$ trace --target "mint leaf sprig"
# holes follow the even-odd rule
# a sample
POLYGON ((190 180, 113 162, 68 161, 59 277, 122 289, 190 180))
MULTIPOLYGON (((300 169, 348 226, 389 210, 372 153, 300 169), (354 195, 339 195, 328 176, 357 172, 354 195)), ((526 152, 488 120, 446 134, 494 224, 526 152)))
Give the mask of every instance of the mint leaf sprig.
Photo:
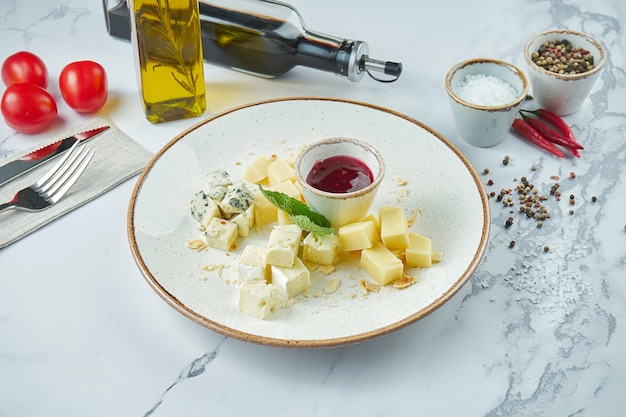
POLYGON ((273 205, 287 213, 291 221, 302 229, 309 232, 317 234, 331 234, 334 230, 329 221, 322 215, 313 211, 304 203, 281 192, 273 191, 265 189, 261 186, 259 186, 261 192, 268 200, 273 205))

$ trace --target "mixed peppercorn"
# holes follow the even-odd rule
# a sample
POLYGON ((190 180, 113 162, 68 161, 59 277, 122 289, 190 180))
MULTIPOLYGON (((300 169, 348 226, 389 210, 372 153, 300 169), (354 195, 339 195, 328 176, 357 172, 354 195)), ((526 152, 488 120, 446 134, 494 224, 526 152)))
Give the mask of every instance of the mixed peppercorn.
POLYGON ((593 56, 589 51, 579 47, 573 47, 569 41, 565 40, 550 40, 542 44, 539 49, 531 54, 532 61, 538 66, 550 72, 567 75, 580 74, 594 69, 594 60, 593 56))

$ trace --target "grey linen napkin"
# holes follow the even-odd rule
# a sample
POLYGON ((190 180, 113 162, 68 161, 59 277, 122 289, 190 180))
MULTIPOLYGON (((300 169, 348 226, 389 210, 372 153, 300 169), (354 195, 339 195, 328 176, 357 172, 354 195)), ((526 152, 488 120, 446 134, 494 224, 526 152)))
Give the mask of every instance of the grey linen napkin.
MULTIPOLYGON (((103 194, 142 171, 153 155, 121 131, 106 117, 98 117, 73 128, 37 148, 41 147, 73 134, 108 124, 111 128, 86 143, 95 152, 92 160, 82 175, 60 202, 40 212, 28 212, 20 210, 10 210, 0 213, 0 248, 7 246, 63 215, 103 194)), ((55 159, 45 162, 31 171, 0 187, 0 202, 10 201, 18 190, 31 185, 47 172, 54 164, 55 159)), ((20 154, 13 159, 19 159, 20 154)))

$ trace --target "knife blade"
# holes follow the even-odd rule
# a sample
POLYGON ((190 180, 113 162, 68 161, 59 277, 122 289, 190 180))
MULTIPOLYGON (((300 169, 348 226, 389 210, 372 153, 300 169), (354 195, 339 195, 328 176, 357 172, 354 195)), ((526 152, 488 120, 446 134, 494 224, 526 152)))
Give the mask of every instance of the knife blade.
POLYGON ((61 154, 71 147, 76 141, 85 142, 99 135, 109 129, 109 126, 103 126, 78 133, 52 143, 44 147, 28 153, 4 165, 0 166, 0 186, 22 175, 31 170, 40 164, 61 154))

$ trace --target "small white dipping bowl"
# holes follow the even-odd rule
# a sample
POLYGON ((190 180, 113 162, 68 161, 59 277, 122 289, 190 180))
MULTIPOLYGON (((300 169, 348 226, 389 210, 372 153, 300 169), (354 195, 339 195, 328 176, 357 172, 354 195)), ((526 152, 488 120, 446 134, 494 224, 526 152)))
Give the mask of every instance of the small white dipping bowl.
POLYGON ((297 157, 294 165, 295 175, 307 203, 312 210, 325 216, 330 222, 332 226, 336 228, 346 224, 358 221, 365 217, 368 213, 385 173, 385 163, 380 153, 369 144, 352 138, 337 137, 325 139, 307 146, 297 157), (360 160, 369 167, 374 177, 373 182, 365 188, 357 191, 345 193, 333 193, 320 190, 307 183, 306 179, 314 164, 318 161, 341 155, 346 155, 360 160))
POLYGON ((482 58, 477 58, 464 61, 451 68, 445 77, 445 85, 449 98, 449 102, 459 135, 469 144, 479 147, 490 147, 501 143, 506 137, 518 112, 528 93, 528 81, 523 72, 513 65, 501 60, 482 58), (517 94, 508 102, 495 105, 478 104, 467 101, 460 97, 458 93, 467 80, 466 76, 481 76, 494 77, 505 82, 513 88, 517 94))
POLYGON ((604 48, 597 40, 586 34, 570 30, 551 30, 533 36, 526 44, 524 50, 524 56, 528 66, 533 98, 537 101, 538 106, 551 111, 559 115, 569 115, 578 111, 589 94, 606 61, 606 54, 604 48), (594 59, 594 68, 589 71, 578 74, 559 74, 547 70, 535 64, 532 59, 532 53, 537 51, 543 43, 551 40, 567 40, 575 47, 580 47, 590 52, 594 59))

